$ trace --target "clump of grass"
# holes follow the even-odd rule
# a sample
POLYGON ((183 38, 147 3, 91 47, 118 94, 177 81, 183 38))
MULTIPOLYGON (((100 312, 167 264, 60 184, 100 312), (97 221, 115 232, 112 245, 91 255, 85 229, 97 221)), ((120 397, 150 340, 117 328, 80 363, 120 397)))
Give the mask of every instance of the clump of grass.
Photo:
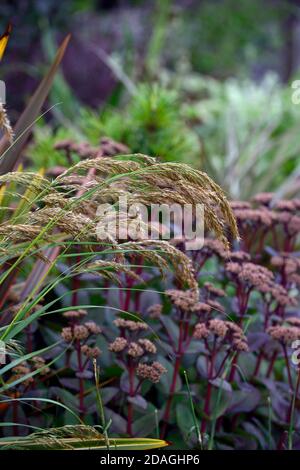
MULTIPOLYGON (((134 283, 145 281, 131 261, 140 258, 145 265, 157 266, 162 274, 172 266, 177 281, 182 287, 186 286, 197 292, 198 288, 191 262, 185 254, 164 240, 123 241, 118 239, 98 240, 97 228, 102 219, 96 216, 98 205, 109 200, 116 204, 118 196, 126 194, 131 203, 143 201, 147 203, 173 201, 194 203, 201 202, 205 205, 208 228, 215 230, 217 236, 226 244, 225 227, 230 226, 233 236, 238 236, 236 224, 229 205, 221 189, 212 182, 204 173, 190 169, 185 165, 160 164, 153 158, 139 154, 104 158, 98 157, 81 161, 61 173, 51 181, 41 174, 19 171, 5 173, 0 178, 2 186, 2 201, 6 202, 2 209, 0 231, 0 245, 3 264, 0 280, 0 288, 6 293, 3 297, 4 316, 1 330, 1 340, 8 341, 18 337, 25 342, 28 353, 18 359, 17 363, 11 362, 2 372, 2 393, 27 393, 43 382, 48 385, 53 379, 51 367, 65 356, 67 368, 72 354, 72 343, 57 354, 50 352, 59 342, 39 350, 35 348, 35 341, 32 327, 39 322, 43 323, 43 317, 51 313, 52 302, 43 305, 43 299, 64 282, 70 283, 72 293, 71 308, 76 311, 81 276, 97 273, 111 282, 122 282, 122 276, 132 279, 134 283), (31 366, 25 362, 49 352, 51 361, 39 360, 39 368, 31 366), (69 260, 69 267, 61 273, 57 272, 60 260, 69 260), (22 270, 27 273, 24 280, 22 270)), ((82 420, 86 409, 85 400, 85 376, 91 372, 88 362, 82 367, 82 351, 90 351, 90 345, 76 341, 79 364, 77 372, 80 384, 78 412, 82 420)), ((15 415, 22 414, 24 403, 12 400, 15 415)), ((101 424, 107 446, 108 441, 106 419, 101 411, 101 424)), ((123 306, 124 313, 130 308, 130 296, 126 295, 123 306)), ((76 334, 74 321, 70 319, 69 332, 76 334)), ((16 425, 14 433, 18 435, 20 429, 16 425)), ((55 406, 56 400, 50 400, 51 406, 55 406)), ((132 435, 134 428, 130 428, 128 433, 132 435)), ((65 409, 73 415, 74 411, 65 409)), ((47 402, 40 401, 40 406, 47 402)), ((98 387, 96 382, 96 397, 98 387)))

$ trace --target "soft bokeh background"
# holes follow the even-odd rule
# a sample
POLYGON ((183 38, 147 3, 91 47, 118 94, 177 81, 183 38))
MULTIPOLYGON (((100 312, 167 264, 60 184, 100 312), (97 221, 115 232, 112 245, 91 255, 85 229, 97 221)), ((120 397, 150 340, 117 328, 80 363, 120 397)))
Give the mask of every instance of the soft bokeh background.
POLYGON ((122 0, 28 1, 1 1, 0 14, 3 29, 9 19, 15 27, 0 71, 7 85, 7 105, 10 118, 14 122, 25 105, 64 36, 71 32, 72 38, 48 103, 56 107, 44 117, 49 126, 35 132, 34 163, 37 167, 57 163, 46 151, 65 133, 75 135, 95 143, 104 135, 123 141, 134 152, 140 151, 169 160, 182 160, 202 167, 213 177, 235 198, 246 197, 263 190, 278 190, 282 196, 288 191, 298 192, 299 182, 298 156, 300 148, 298 133, 300 121, 300 107, 292 103, 291 82, 297 78, 299 68, 300 26, 300 7, 297 1, 221 0, 156 0, 139 1, 122 0))
MULTIPOLYGON (((272 0, 187 0, 101 1, 23 0, 0 2, 0 18, 2 31, 10 20, 14 28, 0 70, 7 87, 7 114, 15 129, 14 141, 4 108, 0 109, 1 122, 0 157, 0 336, 10 347, 11 362, 0 370, 0 436, 23 436, 35 426, 45 429, 78 423, 76 415, 89 425, 99 424, 113 436, 167 437, 174 448, 259 449, 300 449, 300 375, 290 361, 290 341, 300 338, 300 264, 299 260, 300 206, 300 106, 293 98, 293 81, 300 79, 299 61, 300 29, 300 2, 272 0), (189 251, 180 240, 171 240, 172 245, 119 239, 98 240, 96 228, 107 225, 106 216, 98 216, 97 207, 108 201, 121 211, 116 199, 123 194, 132 202, 204 203, 206 229, 204 249, 189 251), (136 385, 134 375, 148 357, 147 351, 160 362, 150 368, 152 374, 163 373, 161 383, 136 385), (70 32, 72 36, 65 55, 53 60, 59 45, 70 32), (212 227, 218 235, 230 236, 230 254, 210 232, 212 227), (91 357, 99 357, 102 384, 92 368, 91 357), (113 322, 117 316, 143 321, 143 326, 133 323, 113 322), (137 153, 158 157, 156 166, 150 158, 119 155, 137 153), (195 167, 204 171, 224 189, 230 204, 219 187, 195 167), (29 100, 44 76, 37 99, 29 100), (156 343, 146 349, 143 334, 156 343), (236 240, 235 215, 242 239, 236 240), (117 348, 124 335, 128 341, 122 350, 117 348), (172 266, 163 278, 160 271, 172 266), (102 397, 105 409, 104 415, 98 392, 102 397)), ((52 437, 66 435, 52 430, 48 443, 44 433, 43 446, 58 442, 52 437)), ((79 431, 68 427, 73 442, 79 431)), ((80 429, 80 445, 84 445, 80 429)))

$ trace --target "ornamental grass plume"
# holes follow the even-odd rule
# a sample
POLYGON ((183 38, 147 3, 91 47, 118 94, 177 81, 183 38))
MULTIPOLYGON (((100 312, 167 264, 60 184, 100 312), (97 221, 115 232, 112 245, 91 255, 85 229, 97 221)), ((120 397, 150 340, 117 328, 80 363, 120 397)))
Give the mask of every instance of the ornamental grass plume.
MULTIPOLYGON (((91 149, 84 145, 73 149, 65 142, 63 150, 80 152, 84 159, 59 174, 51 180, 41 175, 23 172, 8 173, 0 177, 0 184, 10 189, 14 184, 14 193, 7 210, 4 210, 0 225, 0 248, 4 263, 10 262, 15 269, 9 268, 16 278, 22 279, 22 272, 16 269, 25 266, 30 255, 38 257, 48 266, 54 268, 57 255, 53 254, 53 247, 62 253, 54 269, 58 270, 57 279, 50 278, 50 287, 45 280, 47 272, 40 266, 31 278, 29 266, 29 275, 21 289, 19 302, 20 307, 6 332, 11 333, 22 321, 31 324, 38 329, 26 330, 28 348, 34 348, 38 343, 36 330, 52 332, 50 315, 58 315, 55 319, 61 329, 56 336, 62 358, 63 366, 56 379, 50 378, 49 396, 59 399, 70 390, 74 399, 74 406, 81 419, 90 418, 93 413, 91 406, 94 402, 91 391, 92 359, 115 355, 119 367, 124 371, 126 380, 120 376, 118 393, 126 391, 128 399, 120 418, 126 419, 126 431, 129 436, 133 436, 136 413, 136 403, 142 403, 141 391, 146 378, 155 385, 168 371, 159 347, 153 339, 156 335, 146 322, 119 318, 109 327, 98 324, 100 320, 90 317, 89 308, 81 307, 80 286, 88 276, 99 275, 96 282, 121 283, 133 287, 150 278, 142 271, 147 266, 157 266, 162 274, 173 267, 175 288, 180 292, 181 312, 177 311, 184 347, 186 351, 192 340, 192 329, 203 307, 199 299, 199 287, 192 261, 187 255, 165 240, 123 240, 117 237, 110 240, 98 239, 97 228, 101 218, 97 216, 97 206, 105 202, 116 204, 120 195, 126 195, 131 203, 143 201, 149 204, 156 202, 202 203, 204 206, 208 232, 214 231, 218 239, 211 243, 224 257, 229 244, 226 235, 231 229, 231 239, 239 237, 233 214, 222 190, 203 173, 192 169, 185 165, 157 163, 155 159, 142 155, 111 157, 98 154, 93 158, 86 158, 91 149), (62 309, 55 309, 47 301, 35 311, 34 306, 40 289, 50 292, 65 284, 69 293, 68 308, 62 295, 62 309), (187 325, 184 320, 188 309, 192 324, 187 325), (32 289, 36 295, 32 300, 32 289)), ((143 319, 138 295, 132 294, 129 288, 123 304, 120 294, 120 310, 127 311, 134 309, 143 319), (130 295, 135 296, 134 308, 130 295)), ((36 360, 33 366, 34 371, 44 361, 36 360)), ((150 322, 159 320, 149 311, 150 322)), ((156 307, 155 312, 163 317, 162 309, 156 307)), ((55 351, 49 355, 55 361, 55 351)), ((114 146, 111 142, 105 142, 106 146, 114 146)), ((12 298, 5 306, 11 307, 12 298)), ((48 375, 43 375, 43 380, 48 381, 48 375)), ((167 424, 168 418, 167 414, 164 419, 167 424)))
POLYGON ((68 184, 69 180, 65 179, 71 174, 79 175, 92 167, 96 172, 94 179, 98 182, 103 181, 103 177, 125 174, 121 179, 120 184, 124 183, 127 193, 136 195, 138 202, 145 191, 149 202, 174 202, 174 196, 171 201, 167 196, 175 193, 181 203, 203 204, 205 209, 207 227, 215 231, 218 237, 227 245, 227 240, 224 234, 225 223, 230 228, 234 237, 238 236, 237 226, 231 210, 222 190, 204 173, 193 169, 184 164, 168 163, 158 163, 152 158, 139 154, 126 156, 122 159, 113 159, 109 158, 84 160, 78 163, 58 177, 58 182, 68 184), (221 218, 215 213, 218 207, 222 213, 221 218), (172 189, 172 193, 168 193, 168 189, 172 189))
MULTIPOLYGON (((167 202, 165 191, 172 191, 172 202, 203 204, 205 209, 205 217, 208 230, 214 230, 224 250, 228 243, 225 233, 229 227, 234 237, 238 237, 237 227, 231 210, 221 189, 206 175, 185 165, 157 163, 153 158, 138 154, 125 156, 87 159, 79 162, 62 173, 51 182, 43 176, 16 172, 6 174, 0 177, 0 183, 12 184, 30 189, 32 195, 21 218, 11 219, 13 223, 9 223, 9 217, 0 226, 0 234, 4 251, 13 258, 24 253, 24 242, 27 247, 25 251, 28 255, 36 250, 37 240, 39 247, 70 240, 89 243, 102 242, 110 244, 113 255, 109 260, 96 260, 79 269, 98 271, 104 276, 118 281, 118 275, 113 275, 122 271, 134 277, 134 272, 125 264, 123 255, 123 268, 116 257, 126 251, 126 258, 130 257, 130 253, 143 253, 143 260, 159 267, 162 273, 172 265, 181 286, 198 289, 192 264, 186 255, 164 240, 150 240, 146 238, 138 241, 123 241, 118 239, 100 240, 97 235, 101 218, 97 217, 96 211, 99 204, 107 201, 109 197, 113 203, 121 195, 126 195, 131 203, 137 202, 146 197, 147 202, 167 202)), ((43 256, 41 249, 36 256, 43 256)), ((107 248, 106 257, 110 256, 107 248)))

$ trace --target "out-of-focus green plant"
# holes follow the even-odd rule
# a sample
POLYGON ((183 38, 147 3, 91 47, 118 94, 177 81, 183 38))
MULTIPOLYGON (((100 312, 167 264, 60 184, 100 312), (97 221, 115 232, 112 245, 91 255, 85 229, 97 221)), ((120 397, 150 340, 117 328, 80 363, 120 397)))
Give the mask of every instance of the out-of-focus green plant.
POLYGON ((209 78, 205 78, 198 75, 193 75, 182 81, 183 100, 184 104, 184 114, 198 134, 203 144, 203 165, 210 175, 220 182, 232 198, 248 198, 257 192, 278 190, 285 179, 297 170, 300 147, 298 132, 300 121, 300 108, 292 104, 290 89, 281 86, 274 76, 268 75, 259 85, 251 81, 240 81, 233 79, 222 82, 209 78))
POLYGON ((166 45, 166 53, 171 59, 183 57, 187 58, 195 71, 206 74, 210 74, 217 77, 224 78, 234 75, 241 76, 249 75, 249 70, 254 70, 260 62, 262 67, 272 63, 274 56, 279 54, 284 40, 281 23, 292 7, 284 2, 265 2, 263 9, 259 0, 241 0, 237 2, 233 0, 205 0, 200 2, 196 2, 193 7, 181 9, 178 15, 176 23, 170 33, 166 45))
POLYGON ((141 84, 130 98, 123 97, 118 107, 95 111, 85 108, 80 109, 77 119, 65 135, 45 129, 38 130, 32 153, 35 168, 47 165, 66 164, 61 157, 50 151, 53 144, 62 138, 84 136, 92 145, 98 145, 100 137, 107 136, 124 143, 134 152, 141 151, 153 156, 158 156, 165 161, 183 161, 198 167, 202 166, 227 192, 233 198, 247 198, 258 192, 278 190, 283 197, 292 187, 294 193, 298 191, 296 183, 299 172, 298 157, 300 150, 298 131, 300 120, 300 108, 291 102, 291 89, 281 86, 275 75, 268 75, 259 85, 250 80, 229 79, 223 82, 187 71, 177 73, 176 82, 170 73, 165 75, 168 86, 156 84, 141 84), (283 183, 288 177, 288 185, 283 183))
POLYGON ((176 90, 169 90, 157 84, 151 85, 143 84, 138 87, 138 91, 131 99, 123 111, 108 111, 100 114, 84 111, 82 115, 82 130, 93 143, 102 135, 106 135, 127 144, 133 152, 140 151, 153 156, 157 156, 166 161, 183 160, 191 163, 196 162, 200 149, 199 141, 195 132, 191 131, 188 127, 180 112, 180 104, 176 90))
POLYGON ((71 137, 72 133, 68 130, 62 127, 54 130, 42 121, 34 130, 34 141, 30 148, 30 157, 31 167, 36 169, 45 168, 50 168, 56 166, 64 166, 68 164, 65 154, 54 149, 57 142, 71 137))
MULTIPOLYGON (((126 104, 120 104, 118 108, 108 108, 96 112, 87 108, 81 108, 78 114, 78 119, 72 123, 78 128, 78 133, 74 128, 69 129, 64 136, 72 136, 76 139, 81 133, 92 145, 97 145, 101 137, 106 136, 123 143, 127 145, 132 152, 139 152, 154 156, 158 156, 164 161, 181 161, 199 166, 200 142, 196 132, 188 127, 187 122, 181 113, 182 106, 180 105, 179 96, 176 90, 170 90, 158 84, 151 85, 141 84, 135 93, 126 104)), ((48 131, 38 129, 32 153, 35 167, 43 167, 47 161, 49 165, 50 147, 63 136, 58 132, 48 131)), ((51 164, 61 164, 61 158, 56 160, 56 154, 52 152, 51 164)))

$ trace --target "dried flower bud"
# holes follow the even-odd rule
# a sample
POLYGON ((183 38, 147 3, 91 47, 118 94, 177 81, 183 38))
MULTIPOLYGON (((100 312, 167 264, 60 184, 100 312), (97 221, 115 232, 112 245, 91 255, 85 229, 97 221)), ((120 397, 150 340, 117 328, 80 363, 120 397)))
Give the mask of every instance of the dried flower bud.
POLYGON ((291 316, 291 317, 286 318, 286 322, 294 326, 296 326, 300 328, 300 317, 291 316))
POLYGON ((160 317, 162 313, 162 305, 160 304, 155 304, 151 306, 147 309, 147 312, 151 318, 155 319, 160 317))
MULTIPOLYGON (((25 362, 15 366, 12 370, 12 371, 14 375, 14 380, 22 379, 24 377, 32 371, 30 369, 25 362)), ((25 387, 29 385, 34 381, 33 377, 28 377, 21 382, 20 385, 24 385, 25 387)))
POLYGON ((25 375, 29 373, 30 373, 30 369, 25 363, 21 363, 13 368, 12 371, 17 374, 20 374, 25 375))
POLYGON ((244 333, 241 327, 235 323, 231 321, 227 321, 225 322, 230 331, 236 336, 244 337, 244 333))
POLYGON ((143 363, 138 364, 136 371, 137 376, 141 377, 143 379, 147 379, 154 383, 158 383, 159 382, 162 375, 163 374, 167 372, 167 371, 159 362, 155 361, 150 365, 143 363))
POLYGON ((279 341, 286 345, 290 345, 294 340, 300 339, 300 328, 295 326, 283 326, 275 325, 277 326, 272 326, 267 329, 267 333, 275 340, 279 341))
POLYGON ((247 352, 249 349, 247 339, 241 327, 235 323, 231 321, 226 321, 226 324, 231 334, 232 335, 228 338, 231 342, 232 346, 235 350, 243 352, 247 352))
POLYGON ((213 319, 208 322, 208 328, 211 333, 219 337, 224 338, 225 338, 226 335, 228 331, 228 328, 225 321, 218 319, 213 319))
POLYGON ((108 349, 112 352, 119 353, 117 352, 121 352, 127 347, 127 343, 128 344, 126 339, 122 337, 117 337, 113 342, 109 344, 108 349))
POLYGON ((36 370, 41 369, 39 372, 40 375, 46 375, 50 372, 50 368, 46 366, 45 365, 45 359, 39 356, 36 356, 32 358, 33 365, 33 369, 36 370))
POLYGON ((273 212, 264 207, 257 209, 240 209, 234 210, 234 214, 239 222, 251 223, 255 225, 262 225, 266 227, 270 227, 273 222, 273 212))
POLYGON ((72 319, 79 319, 86 315, 87 315, 87 311, 82 309, 77 309, 79 310, 72 310, 64 312, 63 315, 65 318, 72 319))
POLYGON ((146 352, 153 354, 156 354, 157 350, 157 349, 153 342, 148 339, 139 339, 138 342, 143 348, 146 352))
POLYGON ((275 203, 275 208, 278 210, 291 212, 297 209, 297 208, 293 200, 280 200, 275 203))
POLYGON ((97 358, 101 354, 101 350, 97 347, 91 347, 87 345, 82 345, 81 348, 81 352, 86 356, 90 358, 97 358))
POLYGON ((289 234, 298 234, 300 231, 300 217, 295 215, 293 217, 292 215, 290 222, 289 220, 288 228, 289 234))
POLYGON ((89 335, 89 331, 87 327, 83 325, 75 325, 73 332, 74 339, 79 340, 85 340, 89 335))
POLYGON ((93 321, 87 321, 89 322, 85 322, 84 325, 88 330, 90 334, 100 334, 102 331, 100 327, 93 321))
POLYGON ((72 329, 69 327, 64 327, 62 330, 61 335, 64 341, 68 343, 69 343, 73 340, 73 336, 72 329))
POLYGON ((226 296, 226 294, 224 290, 220 288, 216 287, 212 284, 209 282, 205 282, 204 285, 204 287, 208 290, 210 294, 220 297, 226 296))
POLYGON ((206 339, 208 337, 209 333, 209 331, 205 324, 206 323, 197 323, 195 326, 194 332, 193 333, 193 337, 200 340, 202 339, 206 339))
POLYGON ((233 262, 239 262, 250 261, 251 258, 249 253, 242 251, 233 251, 235 252, 230 252, 228 258, 233 262))
POLYGON ((290 297, 288 292, 282 285, 278 284, 274 284, 271 289, 270 292, 273 298, 277 301, 279 305, 284 306, 295 306, 297 305, 297 301, 294 297, 290 297))
POLYGON ((228 250, 226 250, 223 243, 219 240, 209 239, 205 239, 203 248, 202 249, 203 252, 207 252, 209 254, 214 254, 220 258, 226 259, 228 256, 228 250))
POLYGON ((232 343, 233 348, 238 351, 243 352, 248 352, 249 350, 249 348, 247 342, 240 338, 233 338, 232 343))
POLYGON ((194 311, 195 306, 198 302, 198 292, 195 292, 197 291, 191 289, 186 291, 182 290, 171 289, 166 291, 166 295, 170 298, 171 302, 177 307, 184 311, 189 312, 194 311))
POLYGON ((148 329, 148 325, 146 323, 142 322, 135 321, 122 319, 123 318, 119 318, 115 320, 114 319, 114 323, 117 327, 127 329, 131 331, 147 330, 148 329))
POLYGON ((212 299, 208 299, 207 302, 208 305, 213 309, 220 312, 224 312, 225 311, 223 305, 221 304, 217 301, 212 299))
POLYGON ((252 198, 253 202, 263 205, 267 205, 268 206, 272 201, 274 197, 274 193, 268 192, 267 192, 258 193, 258 194, 252 198))
POLYGON ((299 288, 300 286, 300 275, 296 273, 292 273, 288 278, 289 282, 293 283, 294 284, 299 288))
POLYGON ((205 313, 210 313, 212 309, 212 307, 207 303, 201 302, 197 302, 194 306, 192 311, 200 314, 205 313))
POLYGON ((57 150, 70 150, 74 143, 74 141, 70 139, 66 139, 64 140, 59 141, 54 145, 54 149, 57 150))
POLYGON ((251 204, 249 202, 245 201, 230 201, 230 206, 233 210, 238 209, 247 209, 251 208, 251 204))
POLYGON ((225 270, 230 273, 237 275, 238 274, 242 271, 242 269, 241 265, 235 262, 227 262, 225 266, 225 270))
POLYGON ((144 354, 144 350, 143 349, 138 343, 134 342, 130 342, 128 348, 128 352, 127 350, 128 355, 132 356, 133 357, 139 357, 143 355, 144 354))

